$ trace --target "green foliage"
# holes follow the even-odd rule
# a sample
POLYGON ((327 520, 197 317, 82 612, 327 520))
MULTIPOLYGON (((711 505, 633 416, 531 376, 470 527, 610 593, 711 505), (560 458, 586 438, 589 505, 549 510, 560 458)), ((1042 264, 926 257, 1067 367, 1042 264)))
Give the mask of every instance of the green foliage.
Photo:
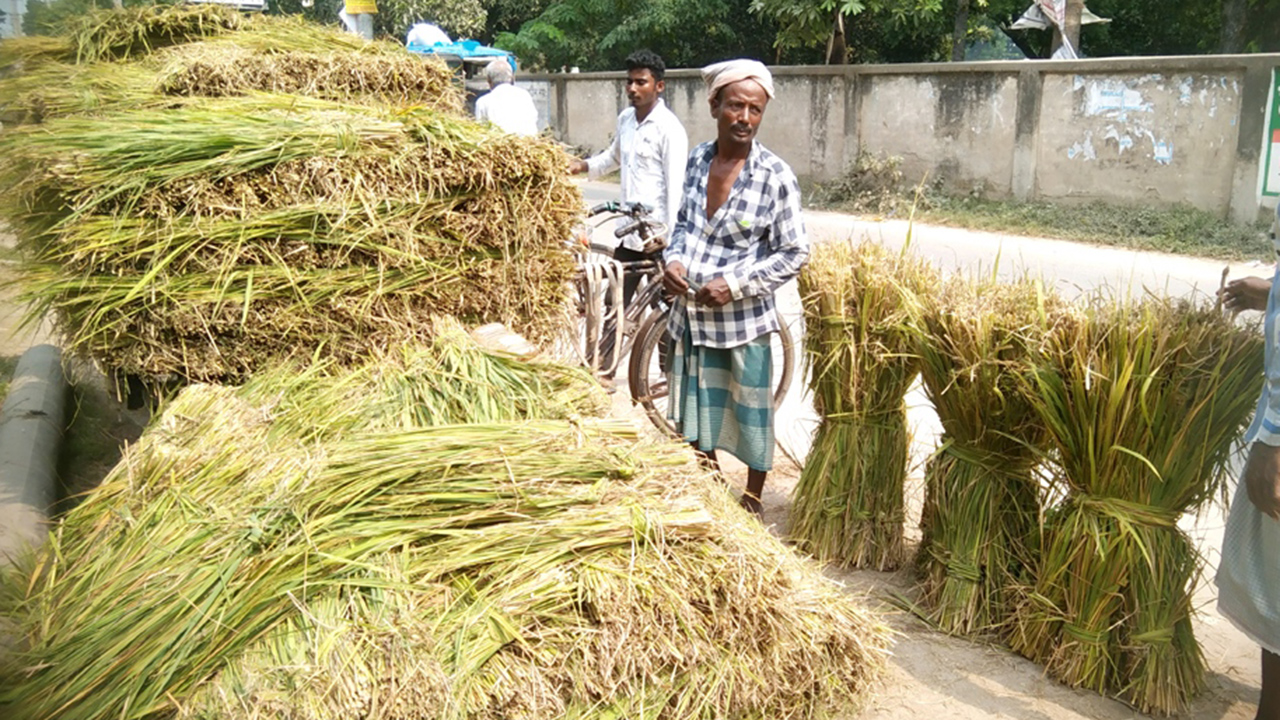
POLYGON ((7 395, 8 389, 17 364, 18 356, 0 356, 0 403, 4 400, 7 395))
POLYGON ((403 41, 410 26, 420 22, 430 22, 440 27, 453 38, 467 38, 475 36, 484 30, 487 13, 484 0, 378 0, 378 13, 375 18, 375 33, 379 35, 389 35, 403 41))
POLYGON ((929 21, 938 16, 943 6, 943 0, 751 0, 751 11, 776 23, 779 29, 775 43, 782 48, 814 47, 826 43, 832 32, 837 14, 849 17, 864 15, 875 17, 880 34, 891 36, 929 21))
POLYGON ((550 4, 539 16, 523 24, 518 32, 500 32, 494 41, 498 46, 515 52, 524 66, 556 69, 565 66, 577 66, 584 70, 604 70, 619 69, 627 55, 640 48, 648 48, 661 55, 669 67, 694 67, 733 56, 772 59, 773 24, 748 13, 749 0, 560 0, 550 4))

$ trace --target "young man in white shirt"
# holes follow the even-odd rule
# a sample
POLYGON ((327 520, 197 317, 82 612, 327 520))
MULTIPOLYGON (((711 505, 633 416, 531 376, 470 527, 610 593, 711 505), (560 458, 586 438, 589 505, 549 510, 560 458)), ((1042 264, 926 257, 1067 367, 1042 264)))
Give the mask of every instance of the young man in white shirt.
MULTIPOLYGON (((631 105, 618 116, 613 142, 606 150, 586 160, 575 160, 569 167, 573 174, 587 173, 593 179, 620 168, 621 201, 642 203, 652 208, 652 216, 670 229, 674 224, 680 203, 689 148, 687 135, 682 125, 660 97, 665 88, 665 64, 661 57, 648 50, 641 50, 631 54, 626 60, 627 73, 626 92, 631 105)), ((614 257, 622 262, 644 260, 642 241, 635 234, 623 237, 614 257)), ((624 296, 629 301, 639 282, 639 277, 624 281, 624 296)))
POLYGON ((486 120, 507 133, 526 136, 538 135, 536 107, 529 93, 523 89, 514 85, 514 75, 509 61, 503 58, 492 60, 486 67, 484 73, 490 88, 489 92, 477 99, 475 107, 476 119, 482 122, 486 120))

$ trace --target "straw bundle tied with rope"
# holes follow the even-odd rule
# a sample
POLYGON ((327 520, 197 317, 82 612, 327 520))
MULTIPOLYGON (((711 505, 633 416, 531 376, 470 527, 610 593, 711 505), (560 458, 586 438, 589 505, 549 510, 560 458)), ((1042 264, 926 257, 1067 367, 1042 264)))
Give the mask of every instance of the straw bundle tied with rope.
POLYGON ((931 620, 946 632, 965 633, 1001 630, 1012 606, 1008 591, 1030 569, 1039 529, 1042 488, 1036 473, 1046 433, 1023 381, 1040 346, 1069 330, 1067 305, 1038 281, 1023 279, 1009 283, 956 277, 925 298, 919 345, 921 376, 927 394, 944 427, 940 446, 926 467, 922 539, 916 562, 922 576, 922 596, 931 620))
POLYGON ((4 696, 27 718, 153 717, 296 718, 824 717, 859 699, 885 658, 887 631, 879 622, 739 510, 682 445, 640 442, 633 425, 610 422, 501 419, 569 411, 535 403, 554 397, 535 383, 591 383, 571 370, 529 372, 518 363, 441 339, 425 356, 409 352, 349 375, 314 367, 300 375, 279 371, 260 375, 240 390, 196 385, 178 395, 102 486, 63 519, 44 551, 4 583, 5 608, 28 644, 6 669, 4 696), (491 383, 439 384, 443 367, 461 377, 506 378, 491 383), (521 411, 505 400, 514 393, 528 402, 521 411), (424 396, 440 414, 419 415, 424 396), (428 426, 438 420, 485 424, 428 426))
POLYGON ((475 323, 502 322, 537 341, 559 333, 572 260, 563 244, 580 212, 580 195, 564 173, 567 156, 552 142, 507 136, 452 114, 421 109, 395 111, 280 95, 260 94, 242 98, 203 100, 161 112, 143 110, 56 119, 0 136, 0 179, 26 260, 19 269, 35 314, 53 311, 72 351, 85 352, 109 368, 151 380, 225 381, 240 378, 278 357, 323 350, 340 358, 359 359, 365 348, 423 334, 429 315, 450 314, 475 323))
POLYGON ((1074 320, 1071 332, 1058 334, 1040 348, 1025 391, 1048 434, 1048 448, 1059 465, 1066 499, 1046 512, 1042 549, 1031 585, 1023 589, 1010 625, 1013 649, 1047 666, 1050 674, 1068 684, 1119 696, 1147 713, 1177 713, 1204 683, 1205 663, 1191 629, 1191 590, 1202 564, 1193 544, 1176 525, 1180 516, 1221 495, 1229 459, 1252 410, 1262 379, 1262 341, 1255 328, 1241 326, 1214 307, 1158 297, 1132 301, 1098 297, 1074 320))
POLYGON ((903 556, 904 488, 909 440, 903 400, 919 369, 911 325, 918 314, 918 293, 937 279, 932 269, 913 255, 894 253, 872 242, 824 244, 816 248, 799 281, 806 319, 805 349, 816 411, 823 417, 792 498, 790 533, 804 549, 821 560, 849 567, 896 568, 903 556))

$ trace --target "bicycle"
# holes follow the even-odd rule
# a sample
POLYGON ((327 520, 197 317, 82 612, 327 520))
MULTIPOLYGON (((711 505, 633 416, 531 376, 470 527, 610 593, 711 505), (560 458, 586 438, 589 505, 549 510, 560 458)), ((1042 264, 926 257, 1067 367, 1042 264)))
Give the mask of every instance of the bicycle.
MULTIPOLYGON (((599 376, 612 376, 623 356, 629 353, 628 386, 632 401, 641 405, 650 421, 666 435, 679 438, 675 426, 666 417, 668 399, 667 374, 670 369, 671 345, 667 329, 671 307, 663 293, 662 278, 665 268, 661 251, 666 248, 665 226, 649 217, 649 208, 639 203, 607 202, 591 208, 588 217, 610 213, 601 223, 626 216, 630 220, 614 232, 618 239, 635 232, 644 242, 644 260, 621 262, 613 259, 613 248, 585 242, 580 245, 585 255, 579 262, 578 286, 580 315, 583 319, 584 352, 580 353, 585 365, 599 376), (622 284, 628 276, 639 279, 640 284, 630 302, 623 303, 622 284), (605 298, 613 300, 606 309, 605 298)), ((783 362, 775 364, 775 408, 785 399, 794 371, 794 350, 792 337, 785 322, 779 322, 779 331, 773 341, 775 357, 781 357, 783 362)))

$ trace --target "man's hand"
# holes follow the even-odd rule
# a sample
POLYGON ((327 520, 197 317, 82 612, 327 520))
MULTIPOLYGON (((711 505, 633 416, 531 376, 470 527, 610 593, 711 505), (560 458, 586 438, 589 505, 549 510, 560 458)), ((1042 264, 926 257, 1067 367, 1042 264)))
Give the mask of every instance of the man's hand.
POLYGON ((569 173, 574 175, 581 174, 588 172, 588 165, 585 160, 575 159, 569 163, 569 173))
POLYGON ((702 288, 698 290, 694 297, 695 302, 712 307, 718 307, 728 304, 732 299, 732 293, 726 280, 722 277, 717 277, 705 284, 702 288))
POLYGON ((1249 277, 1235 280, 1229 283, 1218 292, 1225 308, 1233 312, 1239 312, 1245 310, 1265 310, 1272 283, 1267 279, 1256 277, 1249 277))
POLYGON ((681 296, 685 294, 689 287, 686 278, 686 268, 680 262, 674 262, 667 265, 663 277, 663 287, 666 293, 671 296, 681 296))
POLYGON ((1280 521, 1280 447, 1273 447, 1260 442, 1255 442, 1251 445, 1242 480, 1245 484, 1249 499, 1263 514, 1280 521))

